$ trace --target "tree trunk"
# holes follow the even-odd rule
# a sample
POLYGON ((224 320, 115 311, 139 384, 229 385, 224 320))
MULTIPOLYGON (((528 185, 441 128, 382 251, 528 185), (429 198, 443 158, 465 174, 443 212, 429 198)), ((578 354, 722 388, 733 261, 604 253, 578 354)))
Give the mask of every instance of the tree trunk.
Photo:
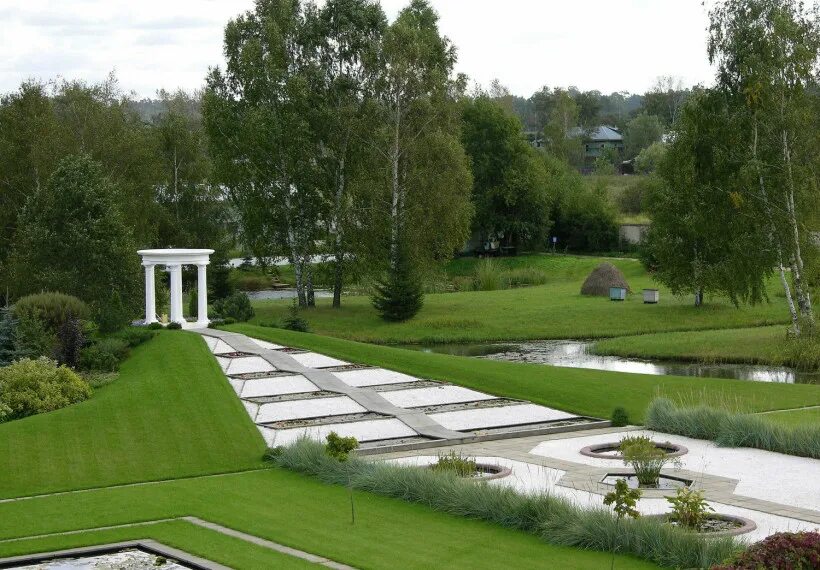
POLYGON ((315 296, 313 282, 313 268, 311 263, 311 259, 306 255, 303 262, 303 270, 305 286, 305 298, 307 307, 315 307, 315 296))
POLYGON ((345 185, 346 181, 345 176, 345 157, 341 156, 339 163, 336 190, 334 201, 334 211, 331 223, 334 233, 334 268, 333 299, 332 304, 333 308, 339 308, 341 303, 341 297, 343 282, 343 269, 344 259, 343 242, 342 213, 343 201, 345 185))
POLYGON ((390 250, 390 265, 394 270, 398 265, 401 213, 401 192, 399 175, 400 161, 400 103, 397 95, 394 126, 393 147, 391 153, 392 182, 391 191, 391 227, 390 250))
POLYGON ((784 161, 786 168, 788 187, 786 202, 789 223, 792 231, 793 247, 793 253, 791 266, 793 282, 799 310, 801 315, 810 325, 815 324, 810 291, 803 280, 803 263, 801 249, 799 227, 797 219, 794 198, 794 183, 791 160, 791 155, 787 132, 784 128, 782 135, 784 161))
POLYGON ((702 287, 700 287, 696 289, 695 294, 694 307, 698 307, 702 306, 704 297, 704 291, 702 287))
POLYGON ((754 119, 752 152, 758 179, 758 182, 765 213, 768 219, 769 227, 769 237, 776 250, 778 268, 780 275, 781 283, 783 287, 791 317, 794 336, 800 336, 800 329, 799 316, 797 312, 790 287, 786 278, 783 260, 783 249, 781 244, 772 212, 763 176, 757 154, 758 136, 758 121, 756 115, 754 119))

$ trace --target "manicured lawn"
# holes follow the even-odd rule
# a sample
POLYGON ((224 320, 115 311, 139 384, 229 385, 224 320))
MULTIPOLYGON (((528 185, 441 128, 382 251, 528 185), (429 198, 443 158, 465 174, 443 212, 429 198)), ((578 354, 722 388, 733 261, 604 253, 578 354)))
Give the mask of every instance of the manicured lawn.
POLYGON ((232 537, 181 520, 113 529, 108 529, 61 536, 53 536, 0 543, 0 557, 13 556, 134 540, 151 539, 158 541, 165 545, 177 548, 191 554, 241 570, 254 570, 260 568, 273 568, 289 570, 316 568, 314 564, 232 537))
MULTIPOLYGON (((505 267, 534 267, 543 270, 550 278, 545 285, 507 290, 427 294, 423 310, 415 318, 403 323, 386 323, 376 314, 367 296, 344 296, 341 309, 332 309, 329 299, 317 299, 317 308, 302 313, 313 332, 353 340, 383 344, 424 343, 563 338, 595 338, 666 331, 726 328, 785 323, 788 317, 783 299, 773 295, 773 303, 737 309, 727 300, 709 299, 706 307, 694 308, 690 297, 677 298, 661 287, 661 304, 644 306, 640 294, 641 288, 657 286, 636 259, 609 259, 622 270, 635 293, 626 302, 614 303, 605 298, 580 296, 580 287, 587 275, 603 258, 568 256, 532 255, 498 260, 505 267)), ((253 323, 280 322, 291 306, 291 301, 262 301, 254 303, 256 314, 253 323)), ((456 259, 446 268, 450 276, 472 274, 476 259, 456 259)))
POLYGON ((816 426, 820 425, 820 408, 810 408, 812 409, 788 411, 764 414, 759 416, 765 419, 773 422, 785 425, 796 426, 805 425, 816 426))
MULTIPOLYGON (((275 469, 227 476, 173 481, 149 485, 114 488, 0 504, 0 538, 5 539, 23 536, 190 515, 362 568, 609 568, 612 558, 610 554, 549 545, 530 535, 478 521, 449 516, 418 505, 365 493, 355 492, 356 524, 351 524, 348 490, 343 487, 322 484, 313 479, 287 471, 275 469)), ((0 546, 0 553, 11 554, 107 541, 108 537, 84 534, 79 537, 8 543, 0 546)), ((211 534, 176 528, 171 544, 208 557, 220 547, 211 534), (187 533, 182 543, 179 533, 187 533)), ((652 564, 619 555, 615 560, 615 568, 655 568, 652 564)), ((248 552, 242 555, 250 563, 258 553, 248 552)), ((275 567, 260 564, 255 567, 275 567)))
POLYGON ((602 340, 595 344, 594 349, 596 353, 630 357, 684 360, 707 362, 730 362, 772 364, 778 365, 783 364, 786 354, 785 348, 788 341, 786 335, 786 324, 766 327, 650 334, 631 336, 602 340))
POLYGON ((609 418, 614 406, 622 406, 627 409, 633 422, 640 422, 650 400, 658 395, 719 406, 724 405, 743 411, 757 411, 798 407, 820 403, 820 386, 810 385, 776 384, 735 380, 643 375, 495 361, 415 351, 355 342, 329 337, 245 324, 235 324, 224 328, 251 336, 291 346, 306 348, 354 362, 381 366, 426 378, 444 380, 503 396, 526 399, 545 405, 584 415, 609 418))
POLYGON ((160 479, 174 478, 259 467, 264 443, 201 338, 196 334, 169 330, 136 349, 122 367, 119 379, 95 392, 90 400, 58 411, 0 424, 0 498, 160 479))

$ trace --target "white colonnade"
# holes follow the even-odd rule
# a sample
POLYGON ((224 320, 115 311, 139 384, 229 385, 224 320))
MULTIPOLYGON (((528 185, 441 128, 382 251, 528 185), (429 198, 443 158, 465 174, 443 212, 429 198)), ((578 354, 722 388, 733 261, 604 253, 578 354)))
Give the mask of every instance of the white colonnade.
POLYGON ((145 324, 157 323, 155 288, 155 266, 162 265, 170 275, 170 310, 169 321, 193 328, 202 328, 208 326, 207 303, 207 277, 206 270, 209 263, 209 256, 215 251, 210 249, 151 249, 139 251, 145 271, 145 324), (186 323, 183 315, 182 292, 182 265, 197 265, 197 321, 193 323, 186 323))

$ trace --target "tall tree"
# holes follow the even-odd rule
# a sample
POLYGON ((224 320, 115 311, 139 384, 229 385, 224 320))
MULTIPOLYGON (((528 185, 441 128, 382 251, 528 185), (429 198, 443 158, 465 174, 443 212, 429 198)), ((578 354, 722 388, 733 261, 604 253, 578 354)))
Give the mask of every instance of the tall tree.
POLYGON ((583 160, 583 152, 582 139, 579 135, 578 130, 579 111, 577 103, 567 91, 560 89, 556 89, 553 94, 553 100, 544 132, 546 147, 551 154, 566 161, 573 166, 580 166, 583 160))
POLYGON ((331 252, 334 260, 333 287, 333 307, 340 307, 345 265, 355 244, 348 237, 348 227, 361 220, 362 213, 357 209, 350 182, 364 169, 374 168, 366 145, 372 142, 368 134, 374 126, 372 105, 378 71, 377 60, 379 45, 387 22, 379 4, 369 0, 328 0, 321 9, 313 22, 318 39, 322 96, 314 114, 314 125, 323 150, 322 161, 327 178, 323 186, 327 211, 327 222, 331 252))
POLYGON ((718 85, 724 90, 737 110, 747 115, 747 168, 754 173, 755 183, 748 188, 746 197, 760 207, 760 216, 767 221, 769 236, 790 310, 795 334, 800 335, 802 319, 813 327, 814 317, 809 288, 803 278, 804 264, 802 251, 805 213, 797 210, 803 196, 813 191, 812 175, 804 171, 802 158, 796 154, 805 148, 795 144, 802 126, 801 115, 807 104, 806 88, 814 79, 820 52, 820 36, 817 7, 809 13, 798 0, 727 0, 711 12, 709 60, 718 67, 718 85), (785 271, 786 266, 790 269, 791 287, 785 271))
POLYGON ((551 206, 550 182, 544 162, 540 154, 521 138, 521 123, 494 101, 483 95, 464 104, 462 138, 466 152, 471 159, 473 178, 473 191, 472 198, 475 210, 472 228, 486 236, 490 234, 503 236, 503 242, 512 246, 533 245, 537 247, 544 244, 543 238, 550 227, 549 215, 551 206))
POLYGON ((264 212, 264 216, 255 216, 252 221, 265 224, 264 233, 275 238, 271 251, 286 254, 294 265, 299 304, 305 306, 313 305, 312 266, 310 262, 316 251, 321 206, 319 161, 321 154, 311 122, 314 105, 321 105, 320 94, 314 88, 318 84, 319 62, 317 39, 305 23, 315 9, 311 4, 304 8, 298 0, 257 0, 252 10, 229 22, 225 31, 226 71, 214 67, 208 75, 203 109, 217 180, 225 186, 242 214, 264 212))
POLYGON ((626 158, 633 159, 644 149, 661 140, 664 131, 662 123, 657 116, 641 113, 627 123, 626 130, 624 136, 626 158))

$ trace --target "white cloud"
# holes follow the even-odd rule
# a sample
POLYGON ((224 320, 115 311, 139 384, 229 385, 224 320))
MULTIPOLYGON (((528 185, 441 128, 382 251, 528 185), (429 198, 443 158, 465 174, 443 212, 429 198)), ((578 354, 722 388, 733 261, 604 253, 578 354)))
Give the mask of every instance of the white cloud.
MULTIPOLYGON (((458 47, 459 61, 457 69, 485 86, 496 76, 515 93, 527 96, 541 86, 575 86, 607 92, 622 90, 644 92, 658 75, 680 75, 687 84, 711 82, 712 74, 705 57, 706 11, 699 0, 586 0, 582 1, 506 0, 432 0, 441 17, 441 29, 458 47)), ((55 2, 48 0, 0 0, 0 42, 5 54, 0 66, 0 92, 14 91, 22 80, 34 77, 46 80, 59 76, 97 82, 115 69, 123 88, 148 97, 161 88, 201 88, 208 66, 222 64, 223 29, 228 20, 252 6, 252 0, 93 0, 55 2)), ((381 0, 388 17, 393 18, 408 0, 381 0)))

